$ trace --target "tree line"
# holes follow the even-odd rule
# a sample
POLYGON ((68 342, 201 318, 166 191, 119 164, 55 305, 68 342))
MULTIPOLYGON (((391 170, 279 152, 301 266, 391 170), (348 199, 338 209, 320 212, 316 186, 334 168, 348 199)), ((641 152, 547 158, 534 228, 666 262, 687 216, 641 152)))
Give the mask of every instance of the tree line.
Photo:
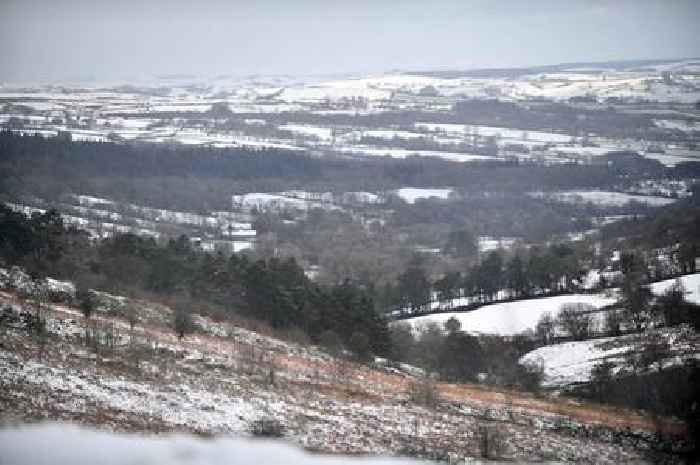
POLYGON ((516 251, 508 260, 500 250, 491 251, 482 259, 462 272, 448 272, 438 279, 431 281, 420 257, 416 255, 404 271, 399 275, 396 283, 387 283, 381 291, 381 302, 387 304, 385 308, 398 307, 416 310, 432 300, 447 301, 464 296, 475 297, 484 302, 496 300, 503 291, 508 295, 499 297, 517 298, 529 297, 548 292, 565 292, 575 289, 580 284, 578 280, 584 272, 580 257, 574 248, 566 244, 554 244, 547 247, 534 247, 526 251, 516 251))
POLYGON ((271 259, 254 261, 245 256, 237 255, 207 254, 193 250, 188 239, 184 236, 160 245, 152 239, 123 234, 92 244, 84 232, 64 227, 60 215, 54 211, 27 217, 2 206, 0 210, 0 263, 4 266, 22 265, 34 278, 47 276, 74 281, 79 288, 94 288, 129 295, 150 295, 172 304, 176 312, 201 313, 220 318, 239 316, 250 317, 281 330, 300 330, 316 342, 336 338, 346 347, 360 353, 385 354, 390 349, 387 322, 375 312, 373 297, 370 292, 349 282, 324 287, 309 281, 294 259, 271 259))

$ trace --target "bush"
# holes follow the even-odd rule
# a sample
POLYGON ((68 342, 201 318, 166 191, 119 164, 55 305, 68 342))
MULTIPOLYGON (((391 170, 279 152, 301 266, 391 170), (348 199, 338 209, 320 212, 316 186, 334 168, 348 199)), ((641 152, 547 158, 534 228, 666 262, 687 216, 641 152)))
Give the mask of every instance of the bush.
POLYGON ((540 393, 542 381, 544 377, 544 370, 542 365, 530 364, 518 365, 517 375, 518 385, 525 390, 536 394, 540 393))
POLYGON ((175 309, 173 316, 173 328, 177 335, 180 340, 188 333, 192 332, 194 326, 190 312, 182 306, 175 309))
POLYGON ((93 294, 88 289, 84 288, 79 288, 76 292, 76 299, 78 306, 86 320, 90 319, 96 308, 97 304, 96 300, 93 294))
POLYGON ((604 401, 606 393, 613 378, 613 370, 615 366, 612 362, 606 360, 594 366, 591 372, 591 387, 594 398, 600 402, 604 401))
POLYGON ((622 334, 622 325, 623 319, 621 313, 618 309, 612 308, 606 312, 605 319, 605 331, 608 336, 618 336, 622 334))
POLYGON ((350 350, 354 353, 359 360, 364 361, 368 360, 371 354, 370 346, 370 342, 368 336, 361 332, 354 332, 350 338, 349 342, 349 346, 350 350))
POLYGON ((536 326, 535 332, 538 338, 543 345, 547 345, 551 343, 554 335, 554 321, 550 312, 544 312, 541 316, 536 326))
POLYGON ((506 439, 501 430, 493 426, 482 426, 479 427, 479 448, 481 457, 486 459, 491 458, 498 458, 504 455, 506 448, 506 439))
POLYGON ((325 330, 319 337, 319 345, 327 352, 331 355, 336 356, 342 353, 343 347, 342 341, 339 335, 335 332, 331 330, 325 330))
POLYGON ((258 437, 279 438, 283 436, 284 428, 280 421, 271 417, 266 417, 255 420, 250 427, 250 431, 252 435, 258 437))
POLYGON ((663 318, 665 325, 670 326, 674 326, 686 323, 692 326, 696 331, 700 329, 700 306, 686 300, 686 290, 681 280, 677 280, 663 295, 659 297, 657 302, 658 312, 663 318))
POLYGON ((414 403, 432 408, 437 407, 441 401, 435 382, 428 378, 422 378, 414 381, 410 384, 408 392, 410 400, 414 403))
POLYGON ((279 331, 278 335, 282 339, 286 341, 304 346, 311 345, 311 340, 307 334, 303 330, 296 326, 292 326, 292 327, 279 331))

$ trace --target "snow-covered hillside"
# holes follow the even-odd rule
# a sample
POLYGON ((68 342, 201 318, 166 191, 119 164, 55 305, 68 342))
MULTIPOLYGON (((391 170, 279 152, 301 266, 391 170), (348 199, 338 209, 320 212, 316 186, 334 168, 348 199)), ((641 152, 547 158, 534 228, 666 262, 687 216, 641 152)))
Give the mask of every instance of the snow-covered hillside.
POLYGON ((612 464, 635 460, 655 441, 649 420, 629 411, 603 421, 589 421, 597 411, 560 400, 540 400, 513 392, 505 394, 464 385, 444 384, 437 387, 445 407, 431 408, 413 401, 408 393, 414 376, 400 371, 375 369, 329 356, 314 347, 297 345, 197 316, 198 332, 179 340, 167 325, 170 318, 144 302, 131 303, 150 307, 154 316, 132 328, 116 313, 100 312, 91 319, 96 332, 110 331, 112 344, 94 351, 86 347, 82 336, 86 326, 78 309, 50 303, 42 310, 48 324, 50 351, 28 333, 26 324, 32 312, 12 291, 0 291, 4 339, 0 351, 0 421, 17 423, 42 419, 76 422, 108 430, 148 432, 189 432, 207 435, 248 435, 261 419, 279 424, 284 438, 311 450, 327 453, 401 455, 458 460, 475 455, 484 425, 496 424, 506 446, 503 456, 516 461, 560 460, 612 464), (622 418, 625 428, 618 427, 622 418))
POLYGON ((623 336, 568 342, 541 347, 524 355, 520 360, 520 364, 540 366, 544 371, 543 386, 558 387, 590 381, 592 369, 598 364, 605 361, 612 363, 614 367, 613 374, 630 370, 625 356, 631 352, 639 352, 646 344, 656 340, 668 343, 669 352, 662 360, 661 364, 663 368, 682 363, 686 360, 692 358, 700 359, 700 340, 697 333, 686 327, 655 330, 641 334, 632 334, 623 336))

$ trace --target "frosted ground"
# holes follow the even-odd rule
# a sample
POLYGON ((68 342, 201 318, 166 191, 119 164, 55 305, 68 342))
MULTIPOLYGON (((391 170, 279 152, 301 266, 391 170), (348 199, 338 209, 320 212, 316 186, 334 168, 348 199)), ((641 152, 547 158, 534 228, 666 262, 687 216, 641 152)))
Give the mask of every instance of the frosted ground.
MULTIPOLYGON (((180 341, 166 325, 171 316, 171 309, 139 300, 144 320, 132 331, 126 322, 100 307, 93 321, 97 328, 113 328, 115 348, 108 355, 86 350, 82 341, 84 326, 80 310, 60 304, 48 304, 44 309, 52 350, 42 352, 15 317, 4 334, 6 342, 0 350, 0 411, 5 421, 49 419, 96 425, 105 431, 190 432, 220 436, 249 435, 251 424, 265 416, 282 422, 287 440, 313 450, 344 454, 415 454, 453 460, 478 451, 480 425, 497 423, 500 433, 506 435, 507 457, 517 461, 563 460, 607 464, 638 460, 654 438, 649 421, 637 414, 616 412, 614 417, 598 417, 592 424, 590 408, 555 399, 547 401, 512 392, 507 395, 475 386, 446 384, 438 386, 450 407, 433 410, 408 401, 406 392, 413 375, 401 370, 378 370, 353 364, 340 366, 338 361, 314 347, 293 344, 199 316, 194 319, 200 330, 180 341), (144 344, 158 347, 133 368, 131 350, 144 344), (271 384, 267 366, 275 366, 275 380, 271 384), (620 414, 633 430, 619 428, 620 414)), ((5 316, 27 312, 12 290, 27 284, 28 277, 16 271, 15 279, 4 282, 0 300, 5 316)), ((219 441, 209 451, 178 446, 179 453, 192 461, 218 452, 219 441)), ((43 463, 45 448, 37 448, 37 463, 43 463)), ((55 460, 61 450, 48 457, 55 460)), ((284 455, 294 459, 295 451, 284 455)), ((261 463, 254 457, 248 463, 261 463)))

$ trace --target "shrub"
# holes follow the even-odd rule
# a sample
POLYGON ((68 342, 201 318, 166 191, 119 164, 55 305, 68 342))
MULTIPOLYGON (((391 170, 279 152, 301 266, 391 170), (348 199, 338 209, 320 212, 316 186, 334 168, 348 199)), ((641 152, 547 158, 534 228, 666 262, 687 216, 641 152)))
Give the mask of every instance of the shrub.
POLYGON ((86 320, 90 319, 96 308, 96 300, 91 292, 85 288, 79 288, 76 292, 76 299, 78 306, 86 320))
POLYGON ((606 312, 605 319, 605 331, 608 336, 618 336, 622 334, 622 325, 623 319, 621 314, 619 310, 614 307, 606 312))
POLYGON ((181 306, 175 309, 173 316, 173 328, 177 335, 179 339, 182 339, 186 334, 191 332, 194 326, 192 320, 191 314, 188 310, 181 306))
POLYGON ((410 384, 408 392, 409 396, 409 399, 417 404, 433 408, 437 407, 441 401, 439 392, 434 381, 428 378, 422 378, 414 381, 410 384))
POLYGON ((371 354, 370 346, 370 342, 368 336, 361 332, 354 332, 350 338, 349 342, 349 346, 350 350, 354 353, 359 360, 364 361, 368 360, 371 354))
POLYGON ((479 427, 479 448, 481 457, 486 459, 502 457, 506 450, 506 439, 501 430, 493 426, 485 426, 483 425, 479 427))
POLYGON ((319 345, 327 352, 331 355, 336 356, 342 353, 343 347, 342 341, 339 335, 335 332, 331 330, 325 330, 319 337, 319 345))
POLYGON ((542 383, 544 376, 544 370, 542 365, 532 364, 528 364, 524 365, 518 365, 517 375, 518 385, 525 390, 536 394, 540 393, 542 383))
POLYGON ((278 438, 283 436, 284 428, 280 421, 271 417, 266 417, 255 420, 250 426, 250 431, 254 436, 259 437, 278 438))
POLYGON ((613 378, 613 370, 615 366, 612 362, 606 360, 595 365, 591 371, 591 382, 592 392, 595 398, 601 403, 605 398, 605 394, 608 389, 609 385, 613 378))
POLYGON ((292 343, 298 344, 304 346, 310 345, 311 341, 309 337, 303 330, 295 326, 286 329, 279 332, 279 337, 282 339, 292 343))
POLYGON ((536 330, 535 331, 537 336, 543 345, 547 345, 552 342, 552 340, 554 333, 554 321, 550 312, 544 312, 541 316, 536 326, 536 330))
POLYGON ((674 326, 687 323, 697 330, 700 330, 700 306, 686 300, 686 290, 681 280, 677 280, 657 301, 657 309, 663 318, 664 323, 668 326, 674 326))

